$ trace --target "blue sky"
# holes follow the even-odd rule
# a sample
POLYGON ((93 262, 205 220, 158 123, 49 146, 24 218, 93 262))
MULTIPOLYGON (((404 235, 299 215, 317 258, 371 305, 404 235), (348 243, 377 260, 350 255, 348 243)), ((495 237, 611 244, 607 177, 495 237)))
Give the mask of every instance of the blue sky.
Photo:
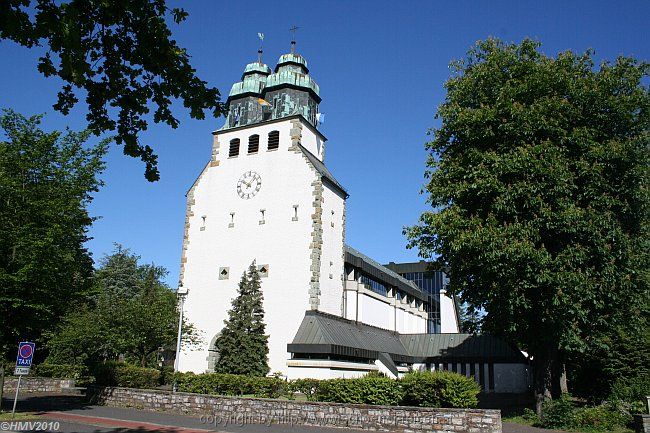
MULTIPOLYGON (((266 33, 264 61, 273 68, 278 57, 289 50, 290 26, 299 25, 297 51, 307 57, 312 75, 320 86, 323 99, 320 109, 327 117, 321 131, 329 138, 325 163, 350 193, 347 206, 347 242, 380 262, 417 260, 417 251, 407 249, 401 227, 414 224, 426 206, 425 197, 419 194, 424 181, 426 131, 437 124, 434 118, 435 109, 445 98, 443 84, 449 75, 448 62, 462 57, 472 44, 491 35, 516 43, 526 36, 541 41, 544 53, 552 55, 565 50, 581 52, 592 47, 598 60, 627 55, 650 61, 649 1, 641 1, 323 1, 234 1, 194 0, 190 2, 170 2, 170 6, 182 6, 190 13, 186 23, 171 26, 174 36, 189 52, 199 76, 220 90, 225 99, 232 83, 239 80, 245 64, 255 59, 258 46, 257 31, 266 33)), ((143 177, 144 167, 139 161, 123 156, 121 147, 114 147, 108 156, 103 188, 91 204, 91 213, 100 218, 91 229, 89 247, 96 260, 112 250, 115 241, 141 255, 143 260, 165 266, 170 271, 168 282, 175 287, 178 275, 185 208, 185 193, 210 156, 211 132, 222 125, 223 119, 191 120, 179 103, 174 110, 182 125, 178 129, 152 124, 141 140, 154 146, 159 156, 161 181, 149 184, 143 177)), ((60 82, 42 77, 36 70, 37 50, 28 50, 3 40, 0 45, 0 108, 12 108, 26 115, 46 113, 45 128, 83 128, 85 111, 82 103, 66 118, 52 110, 60 82)))

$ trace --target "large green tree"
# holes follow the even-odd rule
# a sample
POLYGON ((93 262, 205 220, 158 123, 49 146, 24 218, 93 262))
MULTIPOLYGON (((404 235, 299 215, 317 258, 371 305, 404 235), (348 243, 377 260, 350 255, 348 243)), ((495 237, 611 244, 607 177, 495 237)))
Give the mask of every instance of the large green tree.
MULTIPOLYGON (((90 367, 104 360, 117 359, 121 354, 127 361, 144 366, 154 366, 159 348, 174 349, 179 315, 175 293, 166 286, 162 280, 167 273, 165 269, 151 264, 139 264, 140 257, 117 245, 115 251, 101 261, 101 266, 96 272, 93 292, 80 306, 65 317, 62 326, 52 331, 48 344, 50 352, 49 362, 84 364, 90 367)), ((198 335, 191 324, 184 323, 183 337, 186 343, 191 346, 198 342, 198 335)))
POLYGON ((106 141, 94 147, 85 145, 90 132, 47 132, 40 129, 41 116, 26 118, 9 110, 0 116, 0 123, 6 139, 0 141, 0 318, 0 354, 4 360, 11 352, 14 357, 17 342, 22 338, 41 342, 42 333, 58 323, 61 317, 86 295, 90 288, 94 263, 84 243, 88 240, 87 231, 93 220, 86 208, 101 184, 98 176, 104 168, 102 158, 106 150, 106 141))
POLYGON ((561 393, 563 362, 568 354, 581 354, 608 343, 600 337, 613 327, 639 323, 648 294, 649 245, 648 230, 648 205, 650 97, 642 82, 648 75, 648 65, 623 56, 596 69, 591 51, 580 55, 565 51, 554 58, 543 54, 538 43, 526 39, 520 44, 506 44, 491 38, 472 47, 465 60, 454 63, 455 74, 446 82, 447 98, 436 113, 442 124, 430 132, 426 193, 433 209, 422 214, 420 224, 406 230, 411 246, 418 247, 422 256, 429 258, 438 255, 438 264, 450 269, 450 289, 486 313, 482 328, 516 342, 532 356, 538 410, 543 400, 561 393))
POLYGON ((214 345, 220 356, 214 370, 220 373, 241 374, 255 376, 264 376, 269 373, 268 358, 268 336, 265 332, 263 301, 260 278, 256 265, 254 261, 243 275, 239 284, 237 297, 233 299, 225 325, 214 345))
POLYGON ((44 0, 0 0, 0 38, 11 40, 25 47, 45 46, 44 54, 39 58, 38 69, 45 77, 57 77, 64 83, 54 108, 67 115, 80 97, 84 97, 88 108, 87 118, 89 130, 98 135, 108 131, 116 131, 116 141, 123 145, 124 154, 140 158, 146 164, 145 177, 151 181, 158 180, 157 157, 150 145, 140 143, 139 136, 148 126, 147 115, 154 106, 153 119, 156 123, 163 122, 176 129, 180 121, 172 114, 172 104, 175 99, 181 100, 192 118, 203 119, 206 109, 218 117, 224 110, 218 90, 210 87, 197 77, 187 52, 173 39, 167 21, 172 20, 179 25, 188 15, 183 9, 167 7, 166 0, 74 0, 64 1, 44 0))

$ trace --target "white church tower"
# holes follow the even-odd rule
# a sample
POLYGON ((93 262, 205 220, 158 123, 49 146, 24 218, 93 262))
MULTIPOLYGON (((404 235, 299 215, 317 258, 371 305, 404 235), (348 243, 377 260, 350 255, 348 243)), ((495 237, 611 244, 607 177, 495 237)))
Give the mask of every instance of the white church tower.
POLYGON ((189 291, 184 305, 187 319, 203 333, 204 344, 197 350, 182 350, 179 361, 179 371, 212 372, 217 355, 213 343, 224 324, 242 274, 255 259, 260 273, 264 300, 266 330, 269 337, 269 364, 271 371, 287 373, 287 344, 292 340, 308 310, 316 310, 338 316, 343 316, 343 292, 345 217, 346 192, 324 165, 326 139, 318 130, 319 87, 309 75, 306 59, 294 52, 295 42, 290 53, 281 56, 274 72, 260 60, 246 66, 241 82, 234 84, 227 99, 228 114, 225 126, 213 133, 212 157, 188 192, 180 277, 180 284, 189 291))

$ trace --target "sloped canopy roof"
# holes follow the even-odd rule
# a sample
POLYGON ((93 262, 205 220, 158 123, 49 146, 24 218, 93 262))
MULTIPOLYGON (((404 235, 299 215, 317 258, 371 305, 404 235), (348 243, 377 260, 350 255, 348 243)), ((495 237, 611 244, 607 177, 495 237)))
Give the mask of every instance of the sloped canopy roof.
POLYGON ((396 362, 502 362, 523 363, 528 362, 522 353, 496 337, 485 335, 457 334, 402 334, 346 319, 318 311, 307 311, 292 343, 288 344, 288 351, 294 353, 328 354, 350 356, 369 359, 378 359, 382 352, 387 353, 396 362))

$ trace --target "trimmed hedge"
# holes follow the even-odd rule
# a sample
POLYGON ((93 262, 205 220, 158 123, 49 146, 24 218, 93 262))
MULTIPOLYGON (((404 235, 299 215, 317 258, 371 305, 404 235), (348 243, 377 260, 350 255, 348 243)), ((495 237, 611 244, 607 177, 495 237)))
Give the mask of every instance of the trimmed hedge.
POLYGON ((321 381, 316 392, 316 397, 317 401, 357 404, 388 405, 399 405, 402 400, 402 390, 400 381, 385 377, 373 375, 355 379, 333 379, 321 381))
POLYGON ((300 393, 306 396, 308 401, 316 401, 317 397, 316 394, 319 388, 321 380, 315 379, 298 379, 288 382, 289 397, 292 398, 294 393, 300 393))
POLYGON ((44 363, 34 366, 34 373, 36 376, 62 379, 71 379, 78 380, 89 376, 88 368, 82 365, 62 364, 57 364, 44 363))
POLYGON ((316 401, 355 404, 384 405, 405 405, 416 406, 470 408, 478 405, 477 396, 480 390, 474 379, 450 372, 416 372, 410 373, 400 380, 391 379, 381 374, 370 374, 361 378, 320 380, 312 379, 302 379, 291 381, 286 381, 278 377, 257 377, 241 375, 213 373, 196 374, 192 373, 175 373, 161 377, 160 371, 152 368, 143 368, 123 363, 108 362, 98 365, 95 371, 96 383, 101 386, 119 386, 137 388, 156 388, 163 378, 165 383, 176 382, 178 391, 193 393, 232 396, 250 396, 266 398, 295 398, 296 393, 304 394, 309 401, 316 401))
POLYGON ((277 398, 288 394, 288 383, 281 379, 276 377, 257 377, 241 375, 213 373, 196 374, 192 373, 176 373, 174 377, 176 381, 179 391, 186 392, 206 394, 238 396, 248 395, 257 397, 272 398, 277 398))
POLYGON ((416 372, 407 374, 404 379, 395 380, 379 374, 371 374, 360 378, 319 380, 313 379, 300 379, 288 382, 276 377, 255 377, 239 375, 211 373, 202 374, 186 373, 178 373, 174 375, 179 391, 204 394, 276 398, 281 397, 294 398, 295 393, 304 394, 308 401, 317 401, 356 404, 385 405, 404 405, 438 407, 454 407, 463 408, 474 407, 478 404, 477 397, 480 389, 473 379, 451 372, 416 372))
POLYGON ((144 368, 124 363, 114 362, 105 362, 97 366, 93 372, 96 380, 96 384, 102 386, 116 386, 134 388, 142 388, 146 389, 155 388, 160 384, 160 371, 153 368, 144 368))
POLYGON ((480 386, 472 379, 454 372, 444 371, 424 371, 408 373, 401 381, 403 390, 403 404, 412 406, 458 408, 469 408, 476 407, 478 403, 477 395, 480 393, 480 386))

